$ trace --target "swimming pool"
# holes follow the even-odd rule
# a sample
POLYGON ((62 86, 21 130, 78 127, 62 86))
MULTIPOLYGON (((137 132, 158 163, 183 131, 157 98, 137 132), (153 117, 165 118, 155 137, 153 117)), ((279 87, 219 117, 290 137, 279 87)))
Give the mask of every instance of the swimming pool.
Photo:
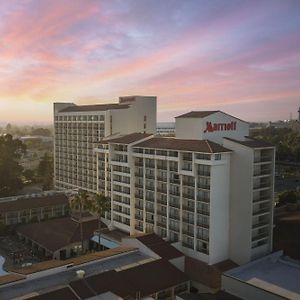
POLYGON ((3 267, 4 261, 5 263, 5 258, 1 256, 0 257, 0 276, 3 275, 9 274, 5 271, 4 271, 3 267))
MULTIPOLYGON (((100 237, 100 244, 109 249, 115 248, 120 246, 119 245, 119 244, 115 242, 110 240, 103 237, 100 237)), ((98 245, 98 235, 94 235, 91 239, 93 241, 97 243, 98 245)))

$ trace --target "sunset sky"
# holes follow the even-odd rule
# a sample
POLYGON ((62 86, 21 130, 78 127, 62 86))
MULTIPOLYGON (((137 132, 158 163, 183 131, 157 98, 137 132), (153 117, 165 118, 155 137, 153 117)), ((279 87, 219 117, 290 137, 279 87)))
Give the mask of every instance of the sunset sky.
POLYGON ((289 118, 290 112, 295 118, 300 102, 300 0, 292 0, 126 0, 0 0, 0 123, 52 123, 52 102, 65 101, 86 104, 117 101, 120 95, 156 95, 158 99, 158 121, 172 121, 173 117, 186 111, 220 109, 249 121, 265 121, 289 118))

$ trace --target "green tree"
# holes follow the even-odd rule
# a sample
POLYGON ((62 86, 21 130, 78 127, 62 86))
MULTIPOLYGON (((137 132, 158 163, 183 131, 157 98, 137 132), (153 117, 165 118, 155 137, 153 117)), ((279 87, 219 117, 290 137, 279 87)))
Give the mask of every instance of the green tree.
POLYGON ((290 190, 292 191, 287 191, 281 192, 278 196, 278 200, 279 206, 287 204, 293 204, 300 200, 300 192, 296 190, 290 190))
POLYGON ((40 182, 42 185, 43 190, 48 190, 52 188, 53 184, 53 161, 51 156, 46 152, 39 163, 37 170, 37 174, 38 182, 40 182))
POLYGON ((97 215, 98 221, 98 249, 101 250, 101 221, 102 215, 106 212, 110 210, 110 199, 103 194, 101 194, 97 193, 99 194, 94 194, 90 195, 89 210, 97 215))
POLYGON ((21 157, 26 151, 26 147, 21 141, 17 139, 13 139, 11 135, 7 134, 8 135, 0 136, 0 197, 10 196, 15 195, 16 192, 22 189, 23 185, 22 178, 22 173, 23 169, 19 162, 21 157))
POLYGON ((79 212, 79 220, 80 232, 81 246, 82 252, 84 248, 83 231, 82 218, 82 214, 86 206, 88 206, 88 194, 83 190, 79 190, 77 194, 71 196, 70 201, 70 205, 71 209, 79 212))

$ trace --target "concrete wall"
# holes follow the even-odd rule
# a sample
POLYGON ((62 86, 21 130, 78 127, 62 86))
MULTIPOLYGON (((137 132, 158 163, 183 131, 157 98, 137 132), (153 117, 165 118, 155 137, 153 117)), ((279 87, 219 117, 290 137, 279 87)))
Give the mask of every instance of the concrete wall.
POLYGON ((209 264, 214 264, 224 260, 228 259, 229 255, 229 215, 230 171, 230 154, 223 154, 222 159, 219 164, 211 167, 211 181, 210 202, 210 230, 209 253, 209 264))
POLYGON ((244 137, 249 135, 249 124, 232 116, 226 114, 222 112, 218 112, 203 118, 176 118, 176 137, 184 139, 207 139, 215 142, 221 144, 223 143, 223 137, 229 137, 235 139, 244 139, 244 137), (228 124, 232 122, 235 123, 234 129, 226 130, 224 128, 216 131, 210 132, 209 131, 205 132, 207 127, 207 122, 211 122, 213 126, 213 124, 228 124))
POLYGON ((238 264, 248 263, 251 259, 251 241, 252 219, 252 190, 253 158, 253 151, 252 149, 224 139, 224 147, 234 150, 231 156, 230 183, 230 226, 229 237, 230 243, 229 258, 238 264))

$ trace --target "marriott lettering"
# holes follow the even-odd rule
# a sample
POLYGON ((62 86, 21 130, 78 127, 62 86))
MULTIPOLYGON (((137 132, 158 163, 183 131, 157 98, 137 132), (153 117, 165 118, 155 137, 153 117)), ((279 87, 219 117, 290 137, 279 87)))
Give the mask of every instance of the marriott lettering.
POLYGON ((205 128, 204 133, 208 132, 221 131, 232 131, 236 130, 236 123, 238 123, 233 121, 229 123, 218 123, 206 122, 206 130, 205 128))

